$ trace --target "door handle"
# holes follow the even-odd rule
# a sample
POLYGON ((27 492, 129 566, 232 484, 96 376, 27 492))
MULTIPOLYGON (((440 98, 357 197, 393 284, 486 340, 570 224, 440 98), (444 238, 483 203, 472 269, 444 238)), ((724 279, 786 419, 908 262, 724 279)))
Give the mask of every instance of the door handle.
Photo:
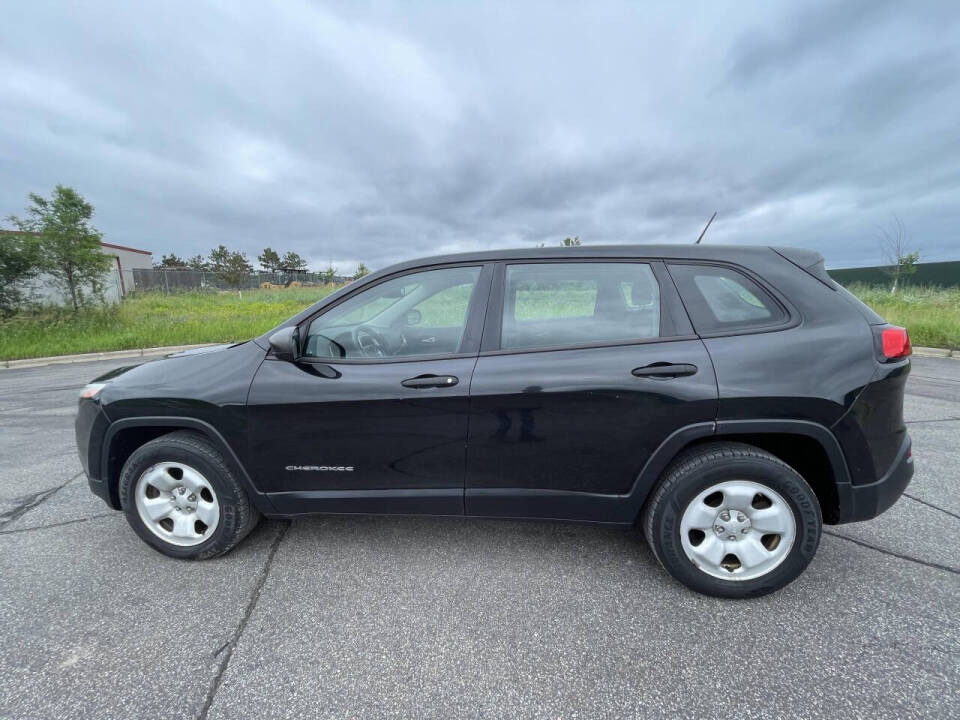
POLYGON ((658 362, 645 366, 636 368, 632 370, 632 374, 637 377, 646 377, 658 379, 666 379, 694 375, 697 371, 697 367, 692 364, 678 364, 662 362, 658 362))
POLYGON ((417 389, 431 388, 450 387, 457 385, 459 381, 457 377, 448 375, 434 375, 427 374, 404 380, 400 383, 405 387, 417 389))

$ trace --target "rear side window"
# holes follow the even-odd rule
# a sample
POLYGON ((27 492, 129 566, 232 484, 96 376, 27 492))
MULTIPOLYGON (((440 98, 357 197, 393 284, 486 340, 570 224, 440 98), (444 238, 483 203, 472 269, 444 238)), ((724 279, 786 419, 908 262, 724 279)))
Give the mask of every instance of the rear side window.
POLYGON ((670 271, 679 289, 692 321, 698 333, 705 333, 757 328, 779 324, 787 318, 786 312, 770 295, 744 274, 730 268, 688 264, 670 264, 670 271))
POLYGON ((501 339, 501 349, 523 349, 637 340, 659 336, 660 312, 659 287, 649 264, 639 263, 530 263, 507 265, 501 339))

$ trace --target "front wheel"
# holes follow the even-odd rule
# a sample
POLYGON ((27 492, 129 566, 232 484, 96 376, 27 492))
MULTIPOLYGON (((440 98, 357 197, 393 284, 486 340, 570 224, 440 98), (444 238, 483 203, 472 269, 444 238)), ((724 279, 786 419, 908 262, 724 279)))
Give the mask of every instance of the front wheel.
POLYGON ((684 454, 670 467, 644 507, 642 523, 645 536, 658 561, 678 580, 698 592, 721 597, 740 598, 764 595, 784 587, 801 574, 816 552, 822 530, 821 512, 815 493, 801 476, 776 457, 753 446, 737 443, 718 443, 702 446, 684 454))
POLYGON ((178 431, 154 439, 134 451, 124 465, 119 486, 121 503, 131 528, 151 547, 171 557, 190 559, 206 559, 228 552, 254 528, 261 517, 220 452, 204 436, 188 431, 178 431))

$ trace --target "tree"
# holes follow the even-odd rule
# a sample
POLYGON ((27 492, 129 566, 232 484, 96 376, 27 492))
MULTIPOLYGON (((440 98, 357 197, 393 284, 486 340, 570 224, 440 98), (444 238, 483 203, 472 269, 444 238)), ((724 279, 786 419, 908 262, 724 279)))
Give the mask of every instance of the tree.
POLYGON ((231 256, 231 251, 222 244, 220 244, 209 253, 208 263, 211 270, 218 272, 225 272, 231 256))
POLYGON ((104 276, 113 261, 111 257, 101 252, 101 233, 90 224, 95 209, 75 189, 58 184, 49 199, 33 193, 28 196, 31 202, 26 218, 10 216, 9 220, 21 231, 35 233, 37 237, 37 250, 40 269, 51 277, 56 285, 70 298, 75 313, 84 302, 83 289, 89 285, 95 294, 100 295, 104 276))
POLYGON ((568 247, 574 247, 581 246, 581 242, 578 235, 572 238, 568 237, 564 238, 560 244, 561 246, 568 247))
POLYGON ((198 254, 186 261, 189 269, 196 271, 204 271, 210 269, 209 263, 204 259, 202 255, 198 254))
POLYGON ((174 254, 169 255, 163 255, 161 260, 159 263, 155 263, 155 267, 161 269, 187 269, 188 263, 174 254))
POLYGON ((901 279, 916 272, 916 266, 920 258, 920 250, 911 250, 905 226, 897 215, 893 213, 889 227, 878 227, 878 240, 888 266, 885 271, 892 279, 891 294, 895 294, 901 279))
POLYGON ((36 235, 20 232, 4 232, 0 237, 0 315, 10 315, 23 300, 20 283, 35 275, 38 269, 38 244, 36 235))
POLYGON ((337 273, 337 269, 331 264, 328 268, 320 273, 322 281, 326 284, 329 284, 334 282, 337 273))
POLYGON ((248 277, 253 270, 244 253, 230 250, 221 244, 210 252, 209 256, 211 269, 221 274, 229 286, 239 289, 243 287, 248 277))
POLYGON ((279 254, 270 247, 266 247, 261 254, 257 258, 260 265, 263 270, 269 272, 277 272, 281 267, 281 262, 279 254))
POLYGON ((356 272, 352 275, 353 280, 357 280, 365 276, 370 273, 369 269, 363 262, 359 262, 356 272))
POLYGON ((298 254, 292 251, 288 251, 280 260, 279 269, 291 272, 308 272, 308 262, 298 254))
POLYGON ((242 288, 253 269, 243 253, 239 252, 231 252, 227 260, 225 268, 222 272, 224 278, 229 285, 238 289, 242 288))

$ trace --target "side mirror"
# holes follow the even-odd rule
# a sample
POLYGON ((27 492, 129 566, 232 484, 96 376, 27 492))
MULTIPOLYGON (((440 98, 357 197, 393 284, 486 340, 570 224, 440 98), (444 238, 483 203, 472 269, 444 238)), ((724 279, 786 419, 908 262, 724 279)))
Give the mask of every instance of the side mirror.
POLYGON ((270 347, 277 359, 292 362, 297 362, 300 358, 300 343, 299 330, 297 326, 291 326, 282 329, 270 336, 269 341, 270 347))
POLYGON ((404 317, 404 321, 406 326, 413 326, 419 324, 422 320, 422 313, 416 309, 412 309, 407 311, 404 317))

